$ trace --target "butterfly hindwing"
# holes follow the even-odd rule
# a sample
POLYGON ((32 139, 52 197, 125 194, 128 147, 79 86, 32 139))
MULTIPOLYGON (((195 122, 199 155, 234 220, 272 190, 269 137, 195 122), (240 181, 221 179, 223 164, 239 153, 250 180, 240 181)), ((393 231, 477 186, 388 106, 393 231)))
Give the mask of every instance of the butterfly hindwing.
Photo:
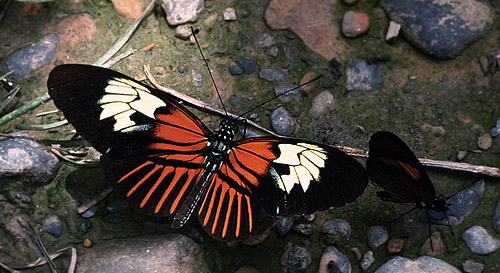
POLYGON ((418 159, 408 146, 398 137, 392 133, 385 131, 380 131, 372 135, 369 144, 369 157, 367 161, 367 170, 370 177, 371 181, 380 186, 393 198, 404 203, 418 203, 422 202, 430 204, 436 197, 434 186, 418 159))

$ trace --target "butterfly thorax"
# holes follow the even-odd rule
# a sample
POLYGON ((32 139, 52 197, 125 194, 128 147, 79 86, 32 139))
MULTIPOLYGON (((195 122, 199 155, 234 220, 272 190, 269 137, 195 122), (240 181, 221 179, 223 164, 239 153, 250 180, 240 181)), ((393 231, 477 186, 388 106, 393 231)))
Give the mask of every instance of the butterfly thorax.
POLYGON ((212 140, 209 141, 210 145, 210 150, 209 155, 207 159, 208 163, 207 165, 207 169, 215 171, 223 161, 223 158, 230 152, 231 148, 231 144, 233 140, 234 136, 238 129, 238 127, 233 120, 223 120, 220 124, 218 133, 214 135, 212 140))
POLYGON ((444 211, 448 209, 448 205, 446 202, 446 198, 442 197, 437 197, 429 204, 424 208, 430 209, 435 211, 440 212, 444 211))

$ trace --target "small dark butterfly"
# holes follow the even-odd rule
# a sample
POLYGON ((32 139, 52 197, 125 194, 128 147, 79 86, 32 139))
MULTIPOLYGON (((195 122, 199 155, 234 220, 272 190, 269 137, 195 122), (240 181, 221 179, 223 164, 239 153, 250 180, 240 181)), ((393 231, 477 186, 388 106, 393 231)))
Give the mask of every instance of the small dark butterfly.
POLYGON ((173 216, 172 227, 177 228, 185 224, 192 214, 196 215, 204 229, 215 238, 228 241, 241 240, 260 234, 272 226, 276 217, 308 214, 353 202, 364 192, 368 182, 368 177, 362 165, 342 151, 323 144, 298 139, 275 137, 257 137, 233 141, 240 120, 228 118, 221 122, 218 132, 213 133, 192 113, 167 94, 113 70, 88 65, 68 64, 54 68, 48 78, 49 93, 55 104, 80 134, 102 153, 101 164, 107 180, 113 185, 116 192, 146 214, 157 216, 173 216))
MULTIPOLYGON (((380 131, 372 134, 369 144, 369 156, 366 165, 367 170, 371 181, 381 187, 384 190, 377 192, 377 196, 385 201, 400 203, 411 203, 416 204, 414 208, 400 216, 395 220, 417 208, 425 210, 429 225, 429 239, 431 234, 431 221, 428 212, 430 210, 443 213, 447 217, 446 212, 449 206, 446 201, 449 199, 441 195, 437 196, 434 186, 419 160, 411 150, 401 139, 391 132, 384 131, 380 131)), ((433 248, 431 239, 431 248, 433 248)))

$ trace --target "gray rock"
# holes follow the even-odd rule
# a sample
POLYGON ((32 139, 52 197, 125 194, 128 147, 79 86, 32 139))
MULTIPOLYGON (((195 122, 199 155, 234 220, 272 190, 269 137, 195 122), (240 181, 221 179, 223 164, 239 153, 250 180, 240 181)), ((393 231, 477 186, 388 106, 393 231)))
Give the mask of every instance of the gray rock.
POLYGON ((239 75, 243 74, 241 67, 238 65, 233 65, 229 66, 229 71, 231 75, 239 75))
POLYGON ((259 77, 267 81, 272 82, 284 82, 289 80, 290 79, 279 70, 275 69, 261 69, 259 73, 259 77))
POLYGON ((376 248, 381 245, 385 243, 388 239, 388 234, 386 228, 382 226, 372 226, 367 229, 367 235, 370 247, 372 248, 376 248))
POLYGON ((189 25, 180 25, 176 27, 175 30, 174 36, 183 40, 188 40, 192 34, 191 29, 189 25))
POLYGON ((293 230, 304 235, 306 235, 308 236, 312 234, 313 230, 313 225, 308 223, 301 223, 293 226, 293 230))
POLYGON ((499 118, 496 123, 496 125, 491 131, 491 135, 492 137, 496 137, 496 136, 500 135, 500 118, 499 118))
POLYGON ((203 84, 202 76, 200 71, 197 69, 192 69, 193 85, 196 87, 201 87, 203 84))
POLYGON ((494 212, 493 219, 493 227, 495 231, 500 233, 500 199, 499 197, 496 208, 494 212))
POLYGON ((472 43, 488 31, 492 24, 494 19, 494 11, 486 1, 482 0, 462 0, 458 1, 440 0, 383 0, 382 5, 391 19, 402 25, 402 32, 405 37, 414 44, 422 49, 427 53, 440 58, 452 58, 456 56, 468 45, 472 43))
POLYGON ((256 65, 255 61, 251 59, 246 57, 241 57, 243 58, 238 58, 235 60, 238 65, 241 69, 242 73, 247 74, 249 74, 253 73, 256 69, 256 65))
MULTIPOLYGON (((475 185, 468 189, 465 189, 455 194, 447 200, 447 204, 449 204, 449 208, 446 213, 448 217, 449 224, 452 226, 456 226, 462 223, 465 217, 470 214, 473 210, 478 204, 480 199, 484 194, 485 187, 483 178, 475 184, 475 185)), ((438 212, 430 210, 429 209, 428 213, 431 220, 431 223, 447 225, 448 223, 446 218, 443 212, 438 212)), ((427 217, 424 211, 418 211, 418 217, 419 221, 427 223, 427 217)))
POLYGON ((39 257, 39 252, 37 246, 30 235, 23 226, 27 225, 25 219, 30 219, 25 215, 18 215, 6 220, 3 224, 1 234, 2 232, 2 244, 7 245, 12 245, 12 249, 15 250, 9 253, 9 256, 15 260, 25 261, 26 263, 30 262, 39 257))
POLYGON ((311 107, 309 110, 309 114, 313 117, 319 117, 325 113, 329 109, 333 108, 334 104, 334 98, 332 94, 328 91, 324 91, 320 93, 313 99, 313 101, 311 107))
POLYGON ((196 22, 200 13, 204 8, 204 0, 162 0, 161 4, 166 14, 166 18, 169 25, 174 26, 182 24, 189 22, 196 22))
POLYGON ((281 264, 283 267, 285 272, 293 272, 304 271, 308 268, 312 261, 311 255, 307 249, 303 247, 289 242, 286 247, 284 252, 281 258, 281 264))
POLYGON ((288 85, 286 86, 275 86, 274 88, 274 92, 276 96, 279 96, 284 93, 288 91, 293 89, 295 90, 289 92, 282 96, 284 97, 288 97, 297 96, 300 94, 300 90, 297 87, 297 85, 288 85))
POLYGON ((325 222, 322 228, 322 232, 328 234, 340 234, 344 242, 348 242, 350 238, 351 232, 351 228, 350 224, 346 221, 341 219, 332 219, 334 220, 329 220, 325 222))
POLYGON ((472 260, 467 260, 462 264, 464 272, 471 273, 479 273, 483 272, 485 265, 478 262, 476 262, 472 260))
POLYGON ((268 55, 275 58, 278 57, 279 50, 277 46, 275 45, 271 47, 270 47, 267 52, 268 55))
POLYGON ((366 271, 373 263, 375 260, 374 256, 372 251, 368 251, 364 253, 361 260, 360 265, 362 268, 362 269, 366 271))
POLYGON ((33 137, 26 134, 11 134, 13 137, 0 137, 0 183, 4 184, 8 178, 34 183, 37 187, 47 184, 55 175, 59 166, 59 160, 51 153, 45 150, 33 137))
POLYGON ((223 13, 223 19, 226 21, 233 21, 237 19, 236 13, 234 8, 229 7, 225 9, 223 13))
POLYGON ((63 231, 63 227, 60 219, 57 215, 51 214, 50 214, 44 219, 43 224, 44 228, 47 232, 55 237, 59 237, 62 235, 63 231))
POLYGON ((117 239, 99 242, 87 249, 84 254, 79 255, 78 264, 76 272, 81 273, 106 272, 110 273, 133 272, 209 272, 200 247, 193 241, 186 236, 174 234, 121 239, 117 239))
POLYGON ((346 68, 347 82, 347 90, 351 91, 358 90, 363 90, 367 91, 372 90, 377 90, 383 88, 383 74, 381 69, 378 64, 372 64, 368 65, 365 61, 349 61, 346 68))
POLYGON ((22 192, 17 192, 14 194, 14 198, 19 200, 24 203, 28 204, 31 203, 31 197, 28 195, 22 192))
POLYGON ((330 273, 332 268, 335 269, 339 269, 343 273, 350 273, 352 270, 351 264, 348 258, 334 247, 332 246, 328 246, 324 248, 323 253, 321 257, 320 262, 318 273, 330 273), (333 261, 333 266, 331 265, 333 261))
POLYGON ((283 47, 283 52, 285 53, 286 61, 285 69, 289 69, 293 67, 294 65, 294 58, 292 53, 287 47, 283 47))
POLYGON ((496 251, 500 248, 500 240, 497 239, 491 236, 483 227, 477 225, 471 227, 462 234, 462 240, 466 241, 467 245, 472 252, 478 254, 486 255, 496 251))
POLYGON ((415 260, 413 260, 399 256, 396 256, 387 262, 375 271, 375 273, 402 273, 409 272, 422 273, 439 272, 456 273, 460 273, 460 270, 445 262, 439 259, 433 257, 427 256, 421 256, 415 260))
POLYGON ((274 131, 279 134, 287 136, 291 134, 294 131, 295 127, 292 117, 284 107, 280 106, 272 112, 270 117, 271 119, 271 125, 274 131))
POLYGON ((30 75, 39 69, 51 63, 52 60, 59 42, 59 36, 56 34, 50 34, 43 37, 37 41, 31 44, 16 50, 2 61, 2 65, 6 71, 13 71, 12 76, 21 78, 30 75))
POLYGON ((276 42, 275 41, 274 37, 269 34, 270 33, 264 32, 259 39, 254 42, 253 44, 254 48, 258 51, 260 51, 264 48, 266 48, 275 45, 276 42))
POLYGON ((274 228, 278 233, 280 236, 284 236, 291 230, 293 225, 294 219, 290 217, 280 217, 275 223, 274 228))

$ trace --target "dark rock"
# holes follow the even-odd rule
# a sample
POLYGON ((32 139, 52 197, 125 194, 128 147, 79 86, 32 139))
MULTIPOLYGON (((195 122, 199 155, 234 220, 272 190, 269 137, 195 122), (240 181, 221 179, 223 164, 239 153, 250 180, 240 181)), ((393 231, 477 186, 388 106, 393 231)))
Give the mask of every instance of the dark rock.
POLYGON ((394 254, 399 253, 402 251, 404 244, 404 240, 402 239, 396 238, 392 238, 394 239, 390 239, 388 243, 388 251, 390 254, 394 254))
POLYGON ((500 233, 500 199, 499 197, 496 208, 494 212, 493 219, 493 226, 494 230, 498 233, 500 233))
POLYGON ((197 69, 192 69, 193 85, 196 87, 201 87, 203 84, 202 76, 199 70, 197 69))
POLYGON ((415 260, 413 260, 400 256, 396 256, 387 262, 375 271, 375 273, 386 273, 390 272, 392 273, 417 272, 439 272, 456 273, 460 273, 460 270, 445 262, 439 259, 433 257, 427 256, 421 256, 415 260))
POLYGON ((491 131, 491 135, 492 137, 496 137, 496 136, 500 135, 500 118, 499 118, 496 123, 496 125, 491 131))
MULTIPOLYGON (((469 189, 465 189, 455 194, 447 200, 447 204, 449 204, 449 208, 446 213, 448 217, 449 224, 452 226, 456 226, 462 223, 465 217, 470 214, 473 210, 478 204, 484 193, 484 180, 482 179, 469 189)), ((442 212, 438 212, 430 210, 429 209, 428 213, 431 220, 431 223, 447 225, 448 224, 447 220, 445 216, 442 212)), ((419 211, 418 216, 419 221, 427 223, 427 217, 424 211, 419 211)))
POLYGON ((486 1, 482 0, 453 1, 441 0, 383 0, 382 5, 391 19, 401 24, 403 35, 414 44, 422 49, 429 54, 441 58, 452 58, 458 55, 460 51, 486 33, 493 23, 494 17, 494 11, 486 1))
MULTIPOLYGON (((94 216, 98 210, 98 206, 94 205, 95 206, 92 206, 80 215, 82 216, 80 217, 86 218, 90 218, 94 216)), ((83 204, 84 204, 89 200, 84 200, 83 204)))
POLYGON ((364 253, 361 260, 360 265, 362 268, 362 269, 366 271, 373 263, 375 260, 374 256, 372 251, 368 251, 364 253))
POLYGON ((241 69, 241 72, 245 74, 249 74, 253 73, 256 69, 256 65, 255 61, 251 59, 246 57, 242 57, 235 60, 238 65, 241 69))
POLYGON ((118 216, 113 216, 109 215, 104 217, 104 221, 105 221, 111 224, 119 224, 123 222, 123 218, 118 216))
POLYGON ((381 68, 378 64, 373 64, 369 65, 364 61, 350 61, 347 65, 346 71, 347 79, 347 90, 351 91, 356 90, 363 90, 367 91, 372 90, 377 90, 383 88, 383 76, 381 68))
POLYGON ((483 227, 477 225, 471 227, 462 234, 462 238, 467 244, 469 248, 473 253, 478 254, 487 255, 494 252, 500 248, 500 240, 497 239, 491 236, 483 227))
POLYGON ((163 8, 165 12, 167 21, 169 25, 174 26, 182 24, 189 22, 196 22, 200 13, 204 8, 204 0, 180 0, 172 1, 166 0, 161 2, 163 8))
POLYGON ((313 225, 311 224, 306 223, 302 223, 293 226, 293 230, 304 235, 306 235, 308 236, 312 234, 313 230, 313 225))
POLYGON ((179 73, 183 73, 187 71, 187 69, 184 65, 180 65, 177 70, 179 73))
POLYGON ((104 272, 110 273, 133 272, 209 272, 200 247, 193 241, 186 236, 174 234, 163 234, 165 235, 150 236, 135 238, 117 239, 106 241, 98 242, 79 256, 77 271, 79 273, 104 272))
POLYGON ((467 260, 462 264, 464 272, 471 273, 479 273, 483 272, 485 265, 478 262, 476 262, 472 260, 467 260))
POLYGON ((280 217, 275 223, 274 228, 278 233, 281 236, 285 236, 292 228, 294 220, 290 217, 280 217))
POLYGON ((386 242, 388 239, 388 234, 386 228, 382 226, 372 226, 367 229, 367 235, 370 247, 374 248, 374 249, 386 242))
POLYGON ((275 86, 274 88, 274 92, 276 96, 279 96, 284 93, 295 88, 295 90, 289 92, 282 96, 287 97, 296 96, 300 94, 300 91, 298 87, 297 89, 297 85, 288 85, 286 86, 275 86))
POLYGON ((63 228, 60 218, 57 215, 51 214, 50 214, 44 219, 43 223, 44 229, 50 234, 56 237, 62 236, 63 228))
POLYGON ((32 74, 39 69, 50 64, 54 56, 59 40, 59 36, 56 34, 50 34, 43 37, 39 40, 29 45, 16 50, 2 61, 2 65, 6 71, 13 71, 12 76, 21 78, 32 74))
POLYGON ((231 75, 239 75, 243 74, 241 67, 238 65, 233 65, 229 66, 229 71, 231 75))
POLYGON ((334 220, 329 220, 325 222, 322 228, 322 232, 328 234, 340 234, 343 241, 347 243, 349 241, 351 233, 351 228, 350 224, 346 221, 341 219, 332 219, 334 220))
POLYGON ((290 79, 279 70, 275 69, 261 69, 259 73, 259 77, 267 81, 272 82, 284 82, 289 80, 290 79))
POLYGON ((335 247, 331 246, 324 247, 323 253, 321 257, 320 262, 318 273, 330 273, 330 268, 335 270, 339 269, 341 273, 350 273, 352 269, 349 259, 345 255, 338 251, 335 247), (335 266, 332 266, 332 261, 335 266))
POLYGON ((27 204, 31 203, 31 197, 28 195, 24 193, 20 192, 16 192, 14 196, 15 199, 19 199, 22 202, 27 204))
POLYGON ((52 153, 48 152, 37 142, 35 138, 25 134, 12 134, 12 137, 0 137, 0 163, 0 180, 3 185, 6 179, 10 178, 23 181, 29 182, 39 186, 47 184, 55 175, 59 166, 59 160, 52 153))
POLYGON ((272 112, 270 117, 271 119, 271 124, 274 131, 279 134, 287 136, 291 134, 294 130, 295 126, 292 117, 284 107, 280 106, 272 112))
POLYGON ((289 69, 293 67, 294 65, 294 58, 292 53, 287 47, 283 47, 283 50, 285 54, 286 60, 286 64, 284 68, 287 69, 289 69))
POLYGON ((122 210, 128 207, 128 206, 127 202, 117 202, 115 203, 110 205, 106 207, 106 210, 111 213, 114 213, 122 210))
POLYGON ((89 230, 90 226, 90 224, 86 222, 82 222, 80 225, 80 230, 85 233, 89 230))
POLYGON ((312 261, 311 255, 307 249, 303 247, 289 242, 285 249, 285 250, 281 258, 281 264, 285 270, 285 272, 293 272, 304 271, 308 268, 312 261))

